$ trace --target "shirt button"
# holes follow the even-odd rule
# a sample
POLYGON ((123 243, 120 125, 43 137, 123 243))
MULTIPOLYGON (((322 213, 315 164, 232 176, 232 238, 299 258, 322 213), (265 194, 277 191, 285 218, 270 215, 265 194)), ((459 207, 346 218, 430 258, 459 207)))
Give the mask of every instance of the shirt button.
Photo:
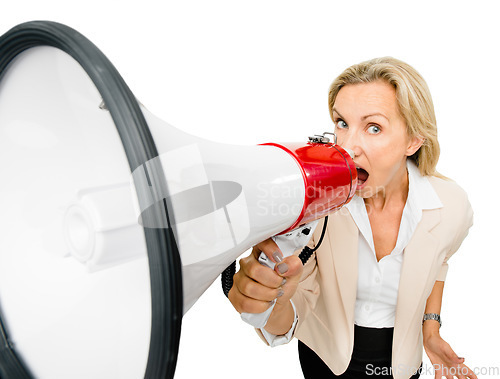
POLYGON ((375 279, 375 283, 379 284, 381 280, 380 277, 376 277, 375 279))
POLYGON ((364 307, 366 311, 369 311, 370 310, 370 306, 369 305, 365 305, 365 307, 364 307))

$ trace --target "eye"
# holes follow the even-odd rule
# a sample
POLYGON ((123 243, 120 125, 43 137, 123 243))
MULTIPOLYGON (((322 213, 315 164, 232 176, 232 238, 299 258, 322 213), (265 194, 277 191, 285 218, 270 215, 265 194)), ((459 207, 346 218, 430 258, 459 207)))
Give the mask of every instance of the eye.
POLYGON ((338 120, 336 120, 335 124, 336 128, 340 129, 344 129, 348 128, 348 126, 346 122, 340 119, 338 120))
POLYGON ((370 125, 367 130, 369 134, 379 134, 381 132, 381 128, 377 125, 370 125))

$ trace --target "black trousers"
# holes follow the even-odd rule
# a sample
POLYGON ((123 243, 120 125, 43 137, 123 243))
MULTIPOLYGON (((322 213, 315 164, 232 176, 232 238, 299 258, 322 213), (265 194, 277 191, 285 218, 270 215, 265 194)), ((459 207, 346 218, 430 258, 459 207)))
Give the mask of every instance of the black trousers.
MULTIPOLYGON (((340 378, 347 379, 370 378, 393 378, 391 370, 393 332, 394 328, 372 328, 362 327, 355 325, 354 336, 354 344, 353 351, 350 363, 346 371, 340 375, 335 375, 321 359, 317 354, 299 340, 298 347, 299 357, 301 366, 305 379, 321 379, 340 378)), ((412 376, 409 372, 409 379, 417 379, 420 375, 420 368, 412 376)))

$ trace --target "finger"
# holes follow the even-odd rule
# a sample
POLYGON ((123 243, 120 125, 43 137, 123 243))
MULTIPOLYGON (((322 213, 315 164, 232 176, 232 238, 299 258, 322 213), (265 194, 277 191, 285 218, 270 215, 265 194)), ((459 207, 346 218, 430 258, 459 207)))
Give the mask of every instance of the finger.
POLYGON ((454 377, 453 375, 449 375, 450 370, 448 368, 450 367, 442 364, 438 364, 440 365, 434 365, 435 373, 435 379, 441 379, 443 376, 447 378, 448 379, 454 379, 454 377))
POLYGON ((304 266, 301 261, 299 257, 295 255, 290 256, 285 258, 282 263, 278 265, 277 274, 287 279, 287 282, 299 282, 301 277, 304 270, 304 266), (286 271, 282 272, 280 270, 286 263, 286 271))
POLYGON ((440 370, 436 370, 435 366, 434 368, 434 379, 438 379, 440 378, 439 371, 440 370))
POLYGON ((239 292, 238 288, 234 285, 229 292, 228 297, 234 308, 240 313, 261 313, 267 310, 272 304, 272 302, 258 300, 247 297, 239 292))
POLYGON ((252 252, 256 257, 258 259, 262 251, 267 256, 270 261, 275 263, 275 271, 283 277, 289 268, 288 264, 284 261, 284 257, 283 253, 278 246, 274 240, 270 238, 260 243, 255 246, 252 252))
POLYGON ((461 366, 461 372, 466 375, 464 376, 471 379, 477 379, 477 377, 473 370, 471 370, 468 366, 464 365, 461 366))
POLYGON ((464 358, 462 357, 458 357, 458 356, 454 351, 449 344, 446 344, 445 354, 449 361, 454 365, 461 364, 464 362, 464 358))
POLYGON ((466 379, 466 375, 465 375, 468 371, 466 366, 464 365, 459 364, 455 366, 456 370, 456 375, 458 379, 466 379))
POLYGON ((465 360, 466 359, 462 357, 458 357, 458 355, 453 352, 452 353, 449 357, 452 363, 453 362, 455 364, 463 364, 465 360))
POLYGON ((239 275, 244 275, 263 285, 267 287, 274 288, 280 287, 284 279, 274 271, 268 267, 260 264, 252 254, 249 257, 243 258, 239 261, 240 267, 240 271, 238 271, 237 276, 235 274, 235 280, 241 276, 239 275))
POLYGON ((282 288, 273 288, 267 287, 255 281, 247 276, 243 276, 235 282, 238 289, 240 293, 247 297, 257 300, 269 302, 284 294, 282 288))
POLYGON ((276 243, 273 239, 270 238, 265 240, 254 246, 252 252, 257 259, 262 251, 271 261, 275 263, 279 263, 283 259, 283 255, 280 249, 276 243))
POLYGON ((441 364, 438 365, 436 364, 433 365, 435 372, 435 379, 441 379, 443 377, 443 373, 442 371, 443 365, 441 364))

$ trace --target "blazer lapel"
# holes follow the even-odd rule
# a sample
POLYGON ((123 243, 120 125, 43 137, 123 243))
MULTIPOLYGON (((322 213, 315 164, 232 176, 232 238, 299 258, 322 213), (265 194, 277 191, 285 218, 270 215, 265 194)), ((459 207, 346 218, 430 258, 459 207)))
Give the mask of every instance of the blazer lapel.
POLYGON ((401 348, 406 335, 410 329, 412 320, 418 310, 419 303, 424 296, 424 292, 432 266, 435 260, 435 256, 438 245, 438 239, 431 234, 431 230, 440 222, 440 209, 423 210, 422 219, 404 252, 404 257, 399 286, 395 320, 394 339, 394 346, 396 351, 401 348))
POLYGON ((354 319, 354 311, 356 298, 358 271, 358 229, 351 215, 346 209, 342 209, 336 214, 331 217, 332 221, 328 226, 329 231, 328 236, 328 241, 333 260, 334 269, 338 280, 338 285, 345 311, 347 322, 352 323, 354 319))
MULTIPOLYGON (((399 286, 395 320, 394 341, 394 349, 399 351, 410 328, 427 283, 429 274, 435 259, 439 241, 430 231, 440 222, 440 209, 423 210, 422 219, 404 252, 404 257, 399 286)), ((339 290, 344 308, 347 322, 351 324, 354 320, 354 312, 357 288, 358 270, 358 238, 359 231, 350 213, 346 209, 342 209, 336 213, 330 216, 324 243, 328 245, 332 262, 325 261, 328 255, 324 250, 322 260, 326 263, 324 276, 335 270, 339 290)))

